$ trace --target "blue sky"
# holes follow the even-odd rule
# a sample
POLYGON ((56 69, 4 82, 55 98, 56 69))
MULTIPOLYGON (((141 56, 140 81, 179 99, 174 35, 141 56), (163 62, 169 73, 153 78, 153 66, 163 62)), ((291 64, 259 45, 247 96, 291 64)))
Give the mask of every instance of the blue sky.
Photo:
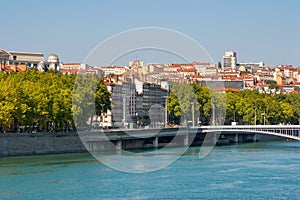
POLYGON ((62 62, 82 62, 87 55, 98 43, 115 34, 129 29, 143 27, 162 27, 177 30, 193 38, 205 48, 216 62, 221 60, 225 50, 235 50, 238 54, 238 61, 263 61, 268 65, 287 64, 300 65, 300 22, 299 1, 289 0, 285 1, 277 0, 253 0, 249 1, 231 0, 183 1, 171 0, 131 1, 101 0, 97 1, 69 0, 34 1, 30 0, 23 1, 15 0, 0 0, 1 9, 0 48, 19 51, 42 52, 47 56, 52 53, 58 53, 62 62))

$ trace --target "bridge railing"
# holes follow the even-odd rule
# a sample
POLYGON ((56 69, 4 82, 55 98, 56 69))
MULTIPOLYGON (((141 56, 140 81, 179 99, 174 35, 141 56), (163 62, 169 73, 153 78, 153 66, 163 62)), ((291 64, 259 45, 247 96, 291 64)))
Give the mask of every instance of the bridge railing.
POLYGON ((300 137, 300 125, 223 125, 221 126, 202 126, 201 128, 205 130, 211 130, 226 131, 230 130, 237 131, 239 130, 244 131, 251 131, 251 132, 255 131, 260 132, 275 133, 283 135, 293 136, 300 137))
POLYGON ((210 129, 251 129, 260 128, 267 129, 272 128, 292 128, 292 129, 296 128, 300 129, 300 125, 218 125, 214 126, 198 126, 205 129, 207 128, 210 129))

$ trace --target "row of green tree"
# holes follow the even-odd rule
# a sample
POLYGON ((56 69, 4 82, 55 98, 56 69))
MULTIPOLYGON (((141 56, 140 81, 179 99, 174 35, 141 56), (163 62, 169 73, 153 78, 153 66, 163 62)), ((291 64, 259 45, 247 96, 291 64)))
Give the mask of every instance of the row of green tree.
MULTIPOLYGON (((34 70, 30 70, 22 73, 14 73, 10 74, 0 73, 0 132, 13 131, 11 132, 36 130, 45 131, 67 131, 76 127, 82 127, 86 126, 89 119, 92 120, 91 116, 99 115, 111 108, 110 95, 104 83, 103 79, 95 75, 66 75, 52 71, 46 72, 41 72, 34 70)), ((300 120, 300 94, 294 94, 285 95, 281 94, 277 95, 262 94, 257 91, 246 90, 239 92, 215 93, 207 87, 192 84, 175 84, 169 94, 167 107, 168 111, 168 122, 175 124, 187 124, 192 121, 194 125, 200 124, 231 124, 231 122, 236 121, 240 124, 277 124, 281 123, 288 124, 299 124, 300 120)))
POLYGON ((217 93, 207 87, 201 86, 195 84, 189 85, 183 85, 175 84, 169 95, 168 102, 168 107, 169 119, 172 124, 185 123, 194 119, 194 124, 200 123, 205 125, 212 124, 230 124, 235 121, 241 124, 271 124, 299 124, 300 120, 300 94, 282 94, 272 95, 258 92, 257 90, 245 90, 238 92, 217 93))
POLYGON ((106 88, 102 79, 95 75, 84 75, 84 80, 90 80, 83 83, 77 80, 79 76, 71 75, 65 75, 52 71, 46 72, 40 72, 36 70, 29 70, 22 73, 11 73, 13 74, 0 73, 0 132, 34 131, 67 131, 75 128, 75 123, 82 124, 92 115, 84 106, 85 100, 87 95, 93 95, 94 109, 99 116, 101 111, 106 111, 110 106, 110 95, 106 88), (84 83, 91 83, 92 80, 96 91, 89 91, 89 86, 84 83), (74 86, 82 92, 76 94, 74 99, 72 93, 74 86), (82 121, 73 121, 78 118, 82 121), (82 117, 76 117, 80 115, 82 117))

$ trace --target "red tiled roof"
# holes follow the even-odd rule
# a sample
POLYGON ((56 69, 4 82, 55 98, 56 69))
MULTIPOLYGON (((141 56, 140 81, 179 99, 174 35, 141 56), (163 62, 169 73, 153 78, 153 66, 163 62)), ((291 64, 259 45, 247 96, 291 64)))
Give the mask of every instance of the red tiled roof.
POLYGON ((193 68, 183 68, 178 70, 180 72, 195 72, 195 69, 193 68))
POLYGON ((67 72, 72 73, 79 73, 77 72, 81 71, 83 70, 75 69, 61 69, 60 72, 65 73, 67 72))
POLYGON ((282 87, 287 86, 294 87, 296 85, 292 84, 288 84, 290 85, 286 84, 278 84, 278 86, 282 87))
POLYGON ((169 67, 175 67, 180 68, 181 64, 170 64, 169 67))
POLYGON ((289 93, 291 94, 299 94, 299 92, 295 90, 294 90, 289 93))
POLYGON ((207 62, 194 62, 191 64, 196 65, 208 65, 212 63, 207 62))
POLYGON ((63 63, 63 65, 81 65, 81 63, 63 63))
POLYGON ((240 92, 240 90, 235 88, 227 88, 224 87, 220 88, 216 88, 213 90, 219 92, 224 91, 238 92, 240 92))
POLYGON ((27 66, 25 65, 17 65, 16 67, 16 71, 19 72, 23 72, 27 70, 27 66))

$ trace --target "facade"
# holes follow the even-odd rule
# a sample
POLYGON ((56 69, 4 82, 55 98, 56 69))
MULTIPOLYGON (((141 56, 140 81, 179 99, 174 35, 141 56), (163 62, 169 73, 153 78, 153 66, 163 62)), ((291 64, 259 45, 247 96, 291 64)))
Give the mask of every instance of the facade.
POLYGON ((153 84, 147 83, 143 83, 143 90, 142 94, 143 98, 143 108, 142 113, 143 111, 143 116, 149 116, 150 121, 150 126, 154 128, 161 126, 164 122, 164 99, 167 98, 163 96, 166 95, 162 92, 165 91, 161 89, 160 85, 153 84))
POLYGON ((129 64, 130 67, 143 67, 144 66, 144 62, 139 60, 133 60, 135 61, 130 61, 129 64))
POLYGON ((2 64, 9 65, 25 65, 29 68, 37 67, 39 63, 44 61, 44 54, 42 53, 23 52, 10 51, 6 51, 2 49, 0 49, 0 61, 2 64))
POLYGON ((223 57, 223 62, 222 69, 225 70, 235 70, 237 63, 237 56, 236 52, 232 51, 226 51, 224 56, 223 57))
POLYGON ((96 67, 102 70, 105 77, 106 76, 111 75, 111 74, 116 75, 120 75, 124 73, 128 70, 128 68, 123 66, 106 66, 102 67, 96 67))
POLYGON ((209 63, 204 63, 197 62, 193 63, 193 64, 197 74, 203 76, 207 75, 212 76, 216 75, 217 73, 217 69, 215 64, 209 63))
POLYGON ((52 70, 59 71, 60 67, 60 64, 58 55, 54 54, 52 54, 48 57, 47 61, 43 61, 39 62, 37 67, 36 68, 40 71, 45 71, 52 70))
POLYGON ((202 86, 206 86, 212 88, 210 89, 223 88, 232 88, 236 89, 241 90, 244 88, 244 84, 243 80, 230 81, 222 80, 215 80, 211 81, 203 81, 201 84, 202 86))
POLYGON ((25 64, 29 67, 37 67, 38 63, 42 61, 44 61, 44 54, 40 53, 22 52, 10 52, 10 54, 11 54, 9 63, 12 64, 25 64))
POLYGON ((6 51, 2 49, 0 49, 0 60, 1 66, 0 71, 13 72, 20 72, 25 71, 28 69, 37 69, 41 71, 55 70, 59 70, 59 68, 60 64, 58 55, 54 54, 50 55, 46 61, 43 53, 22 52, 10 51, 6 51))
POLYGON ((60 65, 60 69, 63 70, 85 70, 90 67, 86 64, 78 63, 63 63, 60 65))
POLYGON ((255 63, 253 62, 242 62, 237 64, 239 68, 238 67, 239 71, 246 71, 252 73, 256 73, 260 67, 261 68, 264 67, 264 63, 262 62, 255 63))
POLYGON ((134 123, 134 121, 136 114, 136 91, 134 83, 128 82, 122 82, 121 84, 117 84, 112 87, 112 94, 111 98, 113 106, 112 107, 112 123, 116 126, 121 127, 125 127, 129 128, 130 124, 134 123))
POLYGON ((103 73, 101 69, 92 67, 87 64, 83 63, 61 63, 59 66, 59 71, 64 74, 95 74, 99 76, 103 76, 103 73))
POLYGON ((151 127, 160 127, 164 125, 165 119, 165 102, 168 95, 168 90, 162 89, 160 85, 135 80, 134 82, 120 82, 114 86, 110 86, 112 93, 111 99, 113 104, 111 114, 112 112, 112 124, 119 127, 124 127, 129 128, 150 126, 151 127))

